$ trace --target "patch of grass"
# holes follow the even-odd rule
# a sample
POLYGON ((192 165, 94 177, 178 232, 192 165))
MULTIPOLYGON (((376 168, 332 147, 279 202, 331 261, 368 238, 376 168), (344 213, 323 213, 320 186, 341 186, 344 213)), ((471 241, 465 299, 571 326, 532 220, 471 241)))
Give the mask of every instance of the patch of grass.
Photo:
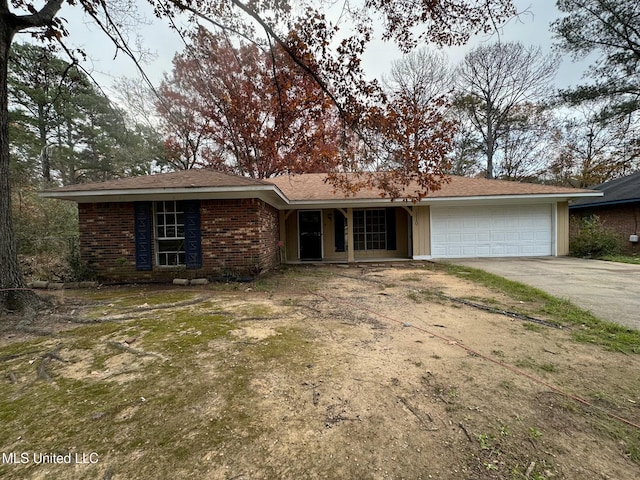
POLYGON ((310 353, 309 343, 303 334, 302 330, 290 328, 285 329, 279 328, 276 329, 277 335, 269 337, 265 341, 261 342, 248 352, 254 357, 258 357, 260 362, 276 362, 291 368, 303 367, 312 361, 310 353))
POLYGON ((550 295, 543 291, 481 270, 468 267, 450 264, 443 264, 443 268, 449 273, 480 284, 504 293, 519 301, 527 302, 526 313, 533 316, 541 316, 559 324, 572 327, 572 336, 577 341, 601 346, 611 351, 617 351, 625 353, 640 353, 640 331, 627 328, 620 325, 601 320, 588 311, 578 307, 567 300, 550 295))
POLYGON ((640 264, 640 256, 618 255, 607 255, 600 258, 600 260, 615 262, 621 263, 636 264, 640 264))
POLYGON ((540 294, 544 292, 517 282, 511 281, 497 275, 492 274, 479 269, 446 263, 443 266, 447 272, 473 282, 481 284, 504 293, 518 301, 527 302, 533 302, 538 300, 540 294))
POLYGON ((42 345, 48 340, 38 339, 37 340, 33 340, 21 342, 11 343, 3 347, 0 351, 0 361, 6 361, 14 358, 27 357, 33 353, 37 353, 42 349, 42 345))
POLYGON ((635 463, 640 463, 640 431, 636 428, 625 425, 619 422, 614 422, 609 418, 601 415, 591 421, 592 424, 595 429, 614 439, 621 450, 621 453, 635 463))
POLYGON ((552 363, 546 363, 539 365, 539 368, 544 371, 551 373, 551 372, 555 372, 557 371, 557 367, 552 363))
POLYGON ((199 313, 182 310, 165 316, 158 316, 150 317, 137 321, 136 325, 142 332, 142 344, 163 353, 178 353, 182 354, 197 347, 205 345, 210 341, 224 336, 237 327, 225 316, 215 314, 199 313))
POLYGON ((541 437, 542 437, 542 433, 540 430, 535 427, 530 427, 528 430, 529 437, 533 439, 537 439, 541 437))
POLYGON ((536 360, 530 357, 526 357, 520 359, 515 362, 515 366, 519 368, 524 368, 532 370, 541 370, 549 373, 557 371, 557 367, 552 363, 546 363, 540 364, 536 362, 536 360))
MULTIPOLYGON (((276 334, 258 342, 235 342, 228 334, 237 327, 232 315, 209 314, 198 308, 185 307, 159 314, 155 312, 141 318, 124 322, 87 325, 60 333, 54 341, 49 339, 11 344, 0 349, 3 366, 16 373, 19 382, 0 381, 0 443, 9 451, 67 453, 67 449, 99 453, 100 463, 87 466, 75 478, 106 478, 105 471, 112 466, 117 478, 203 478, 210 462, 185 462, 215 452, 240 451, 257 438, 270 433, 263 422, 254 381, 271 371, 276 363, 279 371, 293 373, 305 371, 313 359, 313 347, 303 329, 280 328, 276 334), (123 383, 80 372, 75 376, 67 376, 69 363, 50 361, 47 368, 53 380, 49 382, 36 380, 36 363, 31 362, 62 344, 65 358, 74 359, 74 351, 87 350, 93 354, 93 360, 84 354, 89 370, 103 370, 109 359, 124 352, 109 346, 110 339, 120 340, 126 337, 138 337, 131 347, 137 350, 161 354, 166 358, 148 357, 136 361, 135 354, 128 354, 136 365, 136 374, 123 383), (118 459, 138 456, 141 452, 153 452, 154 461, 126 465, 118 459), (213 340, 221 348, 211 348, 213 340)), ((0 465, 0 477, 11 479, 34 477, 38 471, 36 465, 0 465)), ((50 467, 50 478, 67 478, 68 465, 50 467)), ((247 313, 272 313, 260 304, 247 313)))
POLYGON ((419 277, 411 275, 406 275, 400 278, 400 281, 405 282, 420 282, 421 280, 419 277))
POLYGON ((515 366, 522 369, 525 368, 531 369, 535 369, 537 365, 536 364, 535 360, 530 357, 527 357, 519 359, 515 362, 515 366))
POLYGON ((499 384, 500 387, 508 391, 511 391, 515 389, 517 387, 516 386, 514 382, 510 380, 502 380, 499 384))
POLYGON ((416 303, 422 303, 423 300, 421 296, 418 292, 414 291, 410 291, 406 294, 408 298, 416 303))
POLYGON ((419 290, 412 290, 407 293, 407 297, 417 303, 430 302, 442 302, 442 292, 437 290, 427 289, 421 289, 419 290))
POLYGON ((491 439, 490 435, 486 434, 475 434, 475 436, 478 441, 479 445, 482 450, 487 450, 491 448, 491 439))
POLYGON ((544 330, 544 329, 541 325, 534 323, 524 323, 523 325, 524 329, 529 331, 536 332, 540 332, 544 330))
POLYGON ((159 289, 146 286, 137 287, 128 285, 126 290, 121 290, 117 288, 76 290, 71 292, 72 296, 78 297, 99 302, 108 302, 110 308, 125 308, 136 307, 144 305, 153 306, 168 304, 178 303, 194 299, 200 292, 186 287, 184 291, 171 289, 159 289))
POLYGON ((313 292, 317 291, 323 280, 331 277, 333 274, 332 269, 320 267, 299 265, 289 265, 283 267, 260 278, 256 283, 259 291, 271 292, 276 290, 285 291, 289 290, 297 292, 313 292))
POLYGON ((243 317, 258 318, 270 317, 274 316, 274 310, 266 305, 256 305, 252 304, 238 308, 235 313, 243 317))
POLYGON ((479 303, 477 302, 490 306, 500 306, 501 302, 495 298, 493 297, 489 298, 474 296, 468 296, 470 297, 465 297, 465 299, 474 302, 479 303))

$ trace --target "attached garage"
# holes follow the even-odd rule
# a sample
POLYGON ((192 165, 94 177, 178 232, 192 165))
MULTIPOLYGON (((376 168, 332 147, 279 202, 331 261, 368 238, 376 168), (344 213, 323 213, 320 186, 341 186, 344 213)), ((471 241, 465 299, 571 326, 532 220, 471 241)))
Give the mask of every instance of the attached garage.
POLYGON ((431 210, 432 254, 434 258, 500 257, 521 256, 545 256, 554 255, 554 216, 555 204, 537 204, 468 206, 450 206, 446 207, 432 206, 431 210))

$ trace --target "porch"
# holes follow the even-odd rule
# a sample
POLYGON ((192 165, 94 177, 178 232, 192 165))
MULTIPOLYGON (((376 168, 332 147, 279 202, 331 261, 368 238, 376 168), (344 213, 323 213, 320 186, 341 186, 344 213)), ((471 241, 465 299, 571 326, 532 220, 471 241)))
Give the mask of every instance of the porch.
POLYGON ((283 263, 304 263, 311 262, 338 263, 402 261, 414 258, 416 235, 416 210, 428 209, 401 206, 397 207, 363 208, 323 208, 280 211, 280 235, 283 240, 283 263))

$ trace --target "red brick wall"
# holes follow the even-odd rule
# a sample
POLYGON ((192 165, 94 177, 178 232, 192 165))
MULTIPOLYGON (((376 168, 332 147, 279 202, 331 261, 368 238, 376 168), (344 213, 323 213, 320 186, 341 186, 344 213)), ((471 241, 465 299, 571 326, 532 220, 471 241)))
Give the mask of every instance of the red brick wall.
POLYGON ((605 207, 587 208, 571 211, 570 216, 570 238, 573 238, 579 231, 582 219, 594 215, 598 216, 603 226, 609 230, 617 233, 621 241, 624 253, 632 254, 636 254, 640 253, 640 245, 629 242, 629 236, 632 234, 640 234, 640 205, 631 205, 622 205, 605 207))
POLYGON ((81 255, 82 260, 90 266, 100 278, 108 278, 116 280, 122 280, 135 271, 134 216, 134 205, 131 201, 121 203, 78 204, 79 220, 79 231, 81 255))
POLYGON ((269 269, 278 263, 279 218, 277 210, 259 199, 242 199, 240 200, 210 200, 202 201, 200 207, 202 241, 203 269, 210 271, 221 270, 244 270, 258 268, 269 269))
POLYGON ((176 278, 202 278, 227 274, 254 274, 259 271, 271 268, 279 263, 278 241, 279 237, 279 219, 277 210, 259 199, 241 199, 237 200, 202 200, 200 206, 202 269, 187 269, 183 267, 159 267, 155 265, 155 254, 153 271, 137 271, 135 266, 134 219, 134 202, 79 204, 79 218, 81 253, 82 257, 103 281, 166 281, 176 278))

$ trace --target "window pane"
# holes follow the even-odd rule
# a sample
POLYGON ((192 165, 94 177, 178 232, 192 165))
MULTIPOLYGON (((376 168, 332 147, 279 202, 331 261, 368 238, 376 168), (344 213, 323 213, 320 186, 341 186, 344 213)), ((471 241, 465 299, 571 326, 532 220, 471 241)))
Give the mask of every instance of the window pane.
POLYGON ((175 240, 158 240, 158 252, 173 252, 184 251, 184 240, 179 239, 175 240))
POLYGON ((176 201, 164 201, 162 202, 156 202, 156 213, 155 217, 156 223, 156 247, 158 264, 167 266, 174 265, 185 265, 184 228, 184 213, 176 201))
POLYGON ((359 210, 353 212, 354 234, 354 250, 371 250, 386 249, 386 215, 385 210, 359 210))

